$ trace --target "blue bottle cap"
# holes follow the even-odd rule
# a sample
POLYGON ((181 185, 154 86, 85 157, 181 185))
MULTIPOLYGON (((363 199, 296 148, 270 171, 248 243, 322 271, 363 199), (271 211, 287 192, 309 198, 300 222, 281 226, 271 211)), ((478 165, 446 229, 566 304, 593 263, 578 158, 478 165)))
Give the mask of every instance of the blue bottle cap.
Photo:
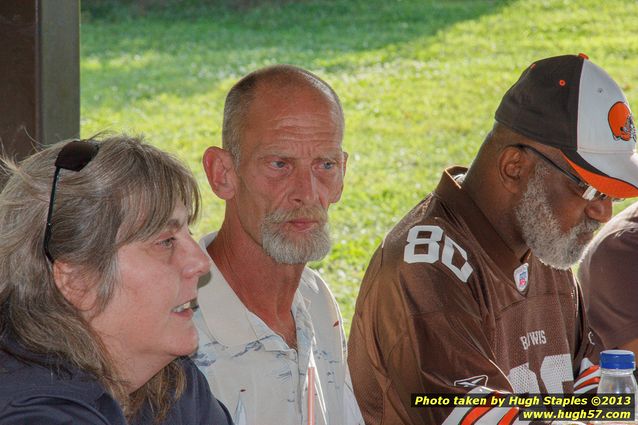
POLYGON ((627 350, 606 350, 601 352, 600 357, 600 366, 605 369, 628 369, 635 370, 635 361, 634 352, 627 350))

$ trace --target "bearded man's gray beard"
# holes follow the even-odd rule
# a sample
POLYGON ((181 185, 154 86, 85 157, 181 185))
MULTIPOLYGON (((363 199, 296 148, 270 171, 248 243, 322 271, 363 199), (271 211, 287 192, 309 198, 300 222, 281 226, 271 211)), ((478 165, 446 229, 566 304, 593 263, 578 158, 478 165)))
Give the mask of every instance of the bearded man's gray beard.
POLYGON ((285 264, 305 264, 311 261, 317 261, 323 259, 331 249, 331 242, 328 229, 326 212, 318 207, 309 207, 291 211, 276 211, 269 214, 265 217, 261 229, 261 237, 263 250, 278 263, 285 264), (281 224, 298 217, 303 217, 315 219, 319 222, 318 226, 307 233, 296 238, 290 238, 281 228, 281 224))
POLYGON ((562 270, 568 269, 581 258, 589 241, 579 242, 579 236, 584 233, 589 233, 599 229, 600 222, 587 218, 581 223, 574 227, 566 233, 562 232, 559 222, 550 207, 547 192, 543 183, 543 177, 549 173, 549 169, 539 162, 535 168, 534 176, 529 181, 526 189, 519 203, 514 210, 525 242, 532 252, 542 263, 554 268, 562 270))

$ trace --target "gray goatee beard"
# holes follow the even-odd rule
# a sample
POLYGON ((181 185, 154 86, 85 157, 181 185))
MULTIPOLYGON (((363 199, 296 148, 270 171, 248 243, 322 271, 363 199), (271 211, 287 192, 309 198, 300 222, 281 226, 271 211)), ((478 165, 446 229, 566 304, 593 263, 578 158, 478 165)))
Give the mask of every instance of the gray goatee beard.
POLYGON ((285 264, 305 264, 311 261, 318 261, 325 257, 330 250, 331 244, 327 222, 327 214, 321 207, 303 207, 297 210, 287 211, 278 210, 267 215, 261 227, 261 237, 263 250, 278 263, 285 264), (282 229, 281 224, 298 217, 303 217, 317 220, 319 225, 304 234, 299 234, 293 238, 282 229))
POLYGON ((599 229, 600 223, 588 218, 565 233, 561 230, 559 222, 549 206, 549 200, 543 182, 543 177, 550 171, 539 163, 536 167, 534 176, 529 182, 519 204, 515 209, 515 215, 520 226, 523 238, 532 252, 542 263, 554 268, 562 270, 568 269, 580 259, 589 241, 583 242, 579 241, 579 236, 599 229))

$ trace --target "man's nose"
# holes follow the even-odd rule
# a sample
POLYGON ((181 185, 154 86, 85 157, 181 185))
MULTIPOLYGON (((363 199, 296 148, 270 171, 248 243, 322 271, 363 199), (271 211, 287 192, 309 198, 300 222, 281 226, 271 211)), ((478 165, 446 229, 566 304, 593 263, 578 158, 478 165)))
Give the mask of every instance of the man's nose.
POLYGON ((310 167, 299 167, 294 172, 290 190, 290 197, 293 203, 305 205, 314 203, 318 198, 318 185, 317 178, 310 167))
POLYGON ((611 199, 607 198, 599 200, 594 200, 589 202, 585 210, 588 217, 601 223, 605 223, 611 219, 613 211, 611 199))

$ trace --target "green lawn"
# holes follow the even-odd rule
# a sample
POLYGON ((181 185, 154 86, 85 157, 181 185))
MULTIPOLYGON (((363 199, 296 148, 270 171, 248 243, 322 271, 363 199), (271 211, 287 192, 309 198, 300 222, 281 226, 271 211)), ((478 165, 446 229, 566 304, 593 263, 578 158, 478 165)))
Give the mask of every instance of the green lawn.
POLYGON ((205 205, 203 218, 193 230, 196 236, 220 226, 224 204, 211 194, 200 166, 200 156, 208 145, 219 145, 223 100, 228 88, 245 73, 267 64, 290 63, 307 68, 327 80, 341 97, 346 115, 345 149, 350 153, 345 191, 341 203, 332 208, 331 218, 334 249, 324 261, 312 265, 326 277, 341 306, 348 330, 359 284, 373 250, 396 221, 436 185, 442 168, 452 164, 469 164, 493 121, 493 113, 504 92, 532 60, 552 55, 585 52, 615 78, 638 109, 638 2, 634 0, 427 1, 423 0, 317 0, 241 10, 201 5, 193 0, 185 0, 175 6, 132 16, 125 7, 84 10, 82 28, 82 136, 105 130, 144 133, 151 142, 188 162, 201 184, 205 205))

